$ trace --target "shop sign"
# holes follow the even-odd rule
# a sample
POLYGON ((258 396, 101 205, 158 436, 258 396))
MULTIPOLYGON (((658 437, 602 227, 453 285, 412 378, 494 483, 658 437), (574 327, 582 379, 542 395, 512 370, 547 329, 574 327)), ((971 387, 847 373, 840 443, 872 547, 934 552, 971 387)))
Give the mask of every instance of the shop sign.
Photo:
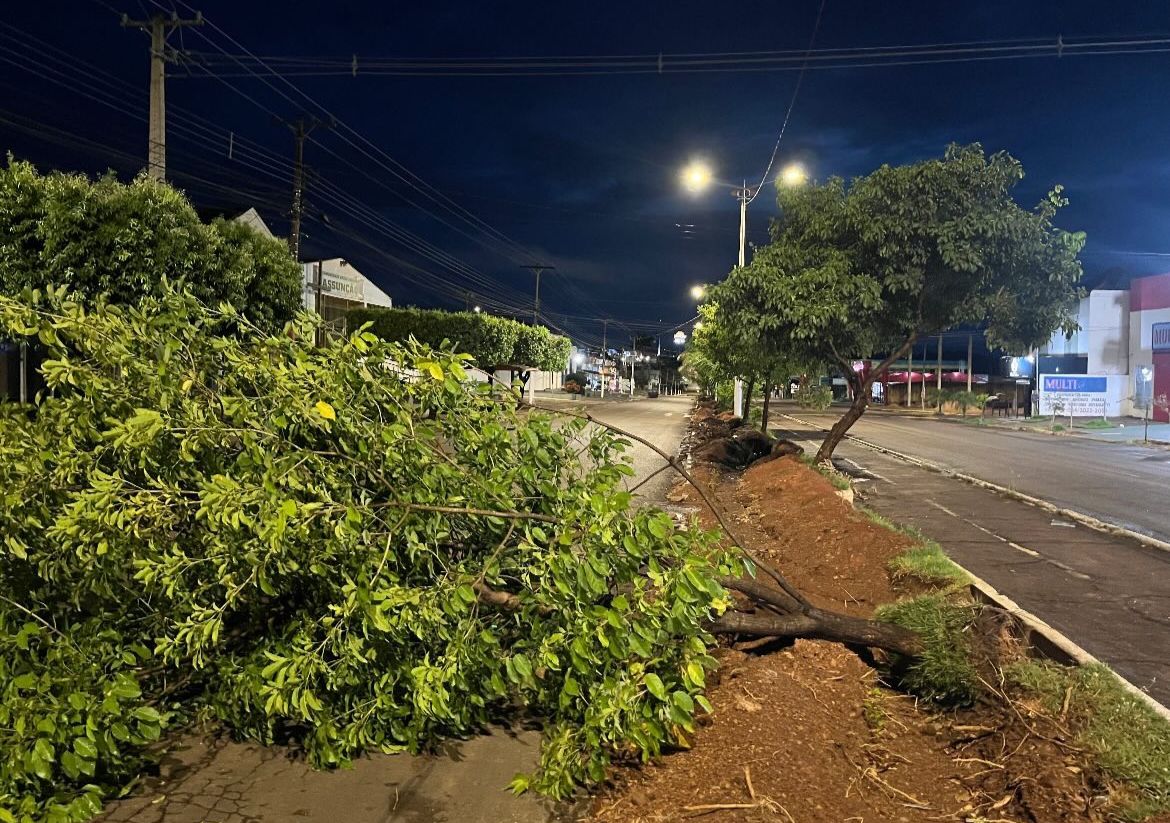
POLYGON ((1108 379, 1104 376, 1080 375, 1041 375, 1040 394, 1040 414, 1047 415, 1056 413, 1075 416, 1104 416, 1106 405, 1108 379), (1058 405, 1060 410, 1056 411, 1058 405))

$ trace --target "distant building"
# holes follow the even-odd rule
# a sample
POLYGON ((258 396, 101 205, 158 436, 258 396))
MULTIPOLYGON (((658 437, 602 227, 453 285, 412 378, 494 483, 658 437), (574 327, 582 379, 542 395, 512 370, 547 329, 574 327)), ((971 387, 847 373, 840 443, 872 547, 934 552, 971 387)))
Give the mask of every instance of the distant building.
POLYGON ((317 312, 330 324, 340 327, 345 314, 352 309, 370 306, 392 308, 392 298, 357 270, 351 263, 339 257, 303 263, 303 303, 306 308, 317 312))
MULTIPOLYGON (((1081 300, 1077 316, 1079 330, 1069 337, 1058 331, 1037 353, 1041 413, 1049 413, 1052 405, 1045 402, 1046 385, 1065 407, 1080 409, 1079 413, 1143 416, 1146 405, 1159 396, 1170 396, 1170 273, 1133 279, 1128 289, 1097 289, 1081 300)), ((1152 404, 1150 417, 1160 422, 1170 422, 1166 407, 1152 404)))

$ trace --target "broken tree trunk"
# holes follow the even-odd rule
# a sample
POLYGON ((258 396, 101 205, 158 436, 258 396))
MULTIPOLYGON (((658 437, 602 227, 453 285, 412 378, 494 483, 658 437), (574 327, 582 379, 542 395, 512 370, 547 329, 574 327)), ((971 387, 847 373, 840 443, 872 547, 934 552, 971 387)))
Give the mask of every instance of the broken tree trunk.
POLYGON ((709 623, 708 628, 714 633, 747 635, 757 637, 794 638, 798 637, 836 641, 852 647, 863 646, 879 649, 915 658, 922 650, 920 638, 913 632, 893 624, 850 616, 816 607, 776 569, 745 546, 736 536, 718 504, 704 487, 697 482, 680 460, 646 439, 614 425, 598 420, 586 411, 568 411, 542 406, 532 406, 550 413, 584 419, 648 447, 674 468, 703 499, 729 539, 755 566, 776 584, 776 588, 751 578, 721 578, 721 584, 748 597, 757 609, 754 613, 729 611, 709 623))

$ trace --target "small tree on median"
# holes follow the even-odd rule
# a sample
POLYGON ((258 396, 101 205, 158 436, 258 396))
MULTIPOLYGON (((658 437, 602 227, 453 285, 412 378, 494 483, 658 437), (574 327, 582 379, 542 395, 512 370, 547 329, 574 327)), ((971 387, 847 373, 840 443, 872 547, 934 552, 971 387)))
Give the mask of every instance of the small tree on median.
POLYGON ((904 356, 917 339, 964 324, 983 325, 990 344, 1023 350, 1045 340, 1058 328, 1072 329, 1081 269, 1077 256, 1084 243, 1084 233, 1068 233, 1054 226, 1053 218, 1066 201, 1058 185, 1032 210, 1023 209, 1011 195, 1024 173, 1020 164, 1004 151, 988 156, 979 145, 950 146, 942 157, 900 167, 885 166, 848 184, 837 177, 820 186, 778 189, 782 215, 773 227, 773 242, 758 251, 750 267, 762 270, 758 279, 788 300, 778 302, 774 324, 785 334, 835 363, 851 383, 855 400, 826 436, 816 460, 828 461, 839 442, 868 406, 872 384, 891 363, 904 356), (853 361, 870 359, 880 351, 887 355, 873 368, 862 374, 853 371, 853 361))

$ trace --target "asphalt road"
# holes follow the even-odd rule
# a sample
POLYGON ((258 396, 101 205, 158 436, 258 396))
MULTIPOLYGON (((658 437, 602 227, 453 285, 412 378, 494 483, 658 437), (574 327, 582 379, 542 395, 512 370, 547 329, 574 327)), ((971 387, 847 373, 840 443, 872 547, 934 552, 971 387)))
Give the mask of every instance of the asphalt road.
MULTIPOLYGON (((648 440, 672 455, 676 454, 687 427, 687 416, 694 404, 694 397, 684 395, 659 398, 596 404, 590 407, 590 413, 598 420, 621 428, 648 440)), ((636 474, 626 482, 628 487, 633 487, 663 465, 663 459, 651 449, 639 443, 635 443, 627 455, 631 460, 636 474)), ((637 495, 648 501, 660 501, 677 477, 673 471, 667 470, 659 474, 638 489, 637 495)))
MULTIPOLYGON (((1170 542, 1170 449, 1096 441, 1089 439, 957 424, 870 411, 849 432, 873 443, 960 471, 1145 534, 1170 542)), ((829 427, 838 413, 817 414, 780 405, 780 410, 829 427)))

